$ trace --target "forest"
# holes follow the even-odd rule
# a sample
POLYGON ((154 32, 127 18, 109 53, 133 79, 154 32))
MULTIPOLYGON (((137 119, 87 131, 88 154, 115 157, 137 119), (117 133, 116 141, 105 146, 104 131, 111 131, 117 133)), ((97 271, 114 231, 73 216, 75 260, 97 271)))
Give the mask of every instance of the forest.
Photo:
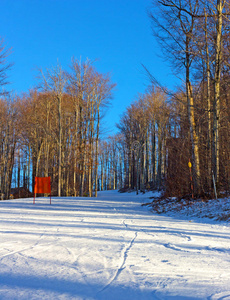
POLYGON ((230 193, 230 17, 230 4, 228 0, 154 0, 146 18, 150 19, 154 38, 159 42, 164 58, 170 63, 173 74, 179 78, 182 84, 173 91, 162 85, 147 66, 143 66, 149 81, 149 86, 144 93, 140 93, 122 115, 117 127, 117 133, 106 138, 103 132, 102 119, 112 99, 115 85, 108 74, 99 73, 91 60, 82 61, 72 58, 69 71, 63 69, 59 63, 51 69, 39 70, 39 76, 34 88, 19 96, 11 92, 7 92, 8 72, 13 66, 8 63, 10 52, 4 45, 3 38, 0 44, 0 83, 1 87, 0 110, 0 185, 1 199, 9 199, 12 195, 12 188, 24 188, 33 192, 35 176, 51 177, 53 196, 97 196, 98 190, 119 189, 123 191, 134 190, 138 193, 156 189, 164 191, 164 196, 171 196, 195 198, 200 197, 208 198, 226 195, 230 193))

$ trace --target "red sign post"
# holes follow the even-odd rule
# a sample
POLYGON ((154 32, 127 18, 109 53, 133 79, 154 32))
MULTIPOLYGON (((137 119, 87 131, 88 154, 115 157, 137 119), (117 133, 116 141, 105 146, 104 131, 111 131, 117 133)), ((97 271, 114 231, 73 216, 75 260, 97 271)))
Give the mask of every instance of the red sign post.
POLYGON ((51 181, 50 177, 35 177, 34 194, 34 199, 33 204, 35 204, 35 197, 37 193, 46 193, 50 194, 50 205, 51 203, 51 181))

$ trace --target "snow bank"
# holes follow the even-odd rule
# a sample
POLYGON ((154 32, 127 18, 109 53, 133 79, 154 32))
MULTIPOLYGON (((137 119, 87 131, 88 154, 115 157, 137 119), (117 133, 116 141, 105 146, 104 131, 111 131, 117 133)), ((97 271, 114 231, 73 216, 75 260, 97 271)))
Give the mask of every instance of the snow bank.
POLYGON ((160 214, 164 214, 172 216, 179 216, 184 218, 187 217, 192 218, 190 217, 203 218, 209 218, 218 221, 230 221, 230 198, 225 198, 206 200, 196 199, 198 200, 191 200, 179 199, 175 198, 160 199, 156 198, 149 205, 152 209, 152 211, 160 214))

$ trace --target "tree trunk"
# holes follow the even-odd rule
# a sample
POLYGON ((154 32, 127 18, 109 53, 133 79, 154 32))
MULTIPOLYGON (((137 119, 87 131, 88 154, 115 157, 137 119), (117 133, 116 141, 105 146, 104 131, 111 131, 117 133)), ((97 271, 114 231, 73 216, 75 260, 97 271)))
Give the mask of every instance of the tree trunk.
POLYGON ((205 10, 205 38, 206 58, 206 63, 207 83, 207 117, 208 125, 207 144, 207 166, 208 170, 207 181, 209 190, 210 190, 212 179, 212 173, 211 171, 212 167, 212 163, 211 156, 212 158, 211 151, 211 126, 212 128, 211 121, 211 93, 210 76, 211 72, 210 67, 209 50, 208 45, 208 38, 207 19, 207 14, 205 10))
POLYGON ((58 197, 61 197, 61 193, 62 177, 62 119, 61 102, 61 97, 58 97, 58 120, 59 134, 58 151, 58 197))
POLYGON ((216 34, 216 38, 215 65, 214 88, 213 116, 213 130, 212 153, 212 160, 213 170, 215 178, 218 187, 219 177, 219 135, 220 113, 220 78, 221 74, 222 52, 222 22, 223 22, 222 18, 223 4, 221 0, 217 0, 217 11, 216 34))
POLYGON ((193 94, 192 87, 190 81, 190 52, 189 48, 190 38, 188 33, 186 36, 186 86, 187 102, 187 106, 189 125, 190 136, 192 148, 192 163, 193 175, 194 187, 196 191, 196 193, 200 194, 200 171, 199 156, 199 152, 198 137, 196 133, 195 115, 194 104, 193 94))

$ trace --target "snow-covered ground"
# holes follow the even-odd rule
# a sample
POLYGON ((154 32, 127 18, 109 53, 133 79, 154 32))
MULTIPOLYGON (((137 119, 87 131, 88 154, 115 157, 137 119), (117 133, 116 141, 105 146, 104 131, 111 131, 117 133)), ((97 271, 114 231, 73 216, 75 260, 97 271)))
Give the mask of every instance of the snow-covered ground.
POLYGON ((189 199, 190 200, 183 199, 179 199, 175 197, 163 199, 159 197, 158 198, 154 197, 154 201, 149 201, 149 206, 153 212, 161 213, 165 214, 169 216, 174 216, 178 217, 178 215, 183 216, 183 218, 210 218, 217 221, 230 221, 230 198, 228 197, 224 198, 203 200, 204 199, 193 199, 195 200, 189 199))
POLYGON ((116 191, 100 192, 98 198, 53 198, 51 206, 47 198, 37 198, 34 206, 31 199, 21 199, 0 202, 0 299, 104 299, 108 300, 137 299, 230 299, 230 227, 228 223, 202 219, 198 220, 190 219, 186 220, 176 216, 165 216, 151 213, 147 207, 141 207, 141 203, 148 202, 149 193, 137 196, 133 193, 120 194, 116 191))

